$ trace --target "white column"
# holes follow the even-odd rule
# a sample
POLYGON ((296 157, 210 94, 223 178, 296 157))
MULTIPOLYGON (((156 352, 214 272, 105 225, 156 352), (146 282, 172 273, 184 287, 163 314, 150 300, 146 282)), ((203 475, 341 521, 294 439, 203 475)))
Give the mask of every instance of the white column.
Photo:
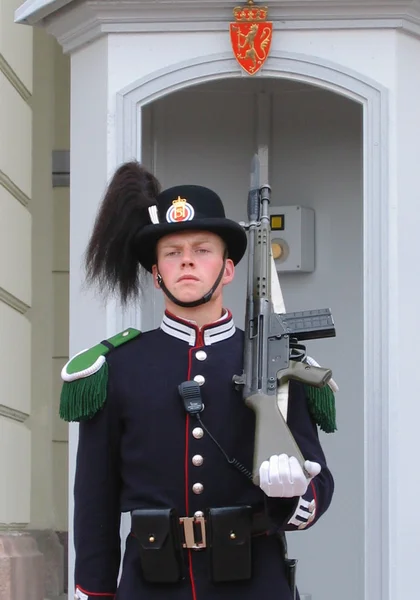
POLYGON ((418 273, 420 258, 420 186, 419 182, 420 130, 420 79, 417 71, 420 60, 420 40, 401 34, 397 37, 397 57, 395 101, 392 106, 391 118, 395 124, 396 142, 393 146, 388 169, 393 174, 395 201, 391 207, 390 223, 393 233, 392 258, 391 270, 396 274, 397 284, 394 291, 395 303, 390 308, 389 321, 383 325, 391 328, 392 343, 395 350, 390 360, 388 373, 394 392, 390 404, 390 445, 388 451, 389 470, 383 474, 388 483, 391 526, 390 531, 390 579, 392 600, 419 596, 418 553, 420 534, 420 516, 415 504, 420 496, 420 480, 417 474, 420 413, 417 373, 418 369, 418 341, 420 337, 420 281, 418 273))
POLYGON ((31 314, 32 338, 32 378, 31 385, 33 414, 31 420, 32 444, 32 483, 31 528, 38 531, 52 528, 53 522, 52 487, 52 455, 51 451, 52 425, 52 371, 51 356, 53 336, 53 320, 54 308, 52 278, 53 244, 53 213, 51 173, 51 156, 53 133, 54 97, 53 75, 54 41, 42 31, 34 31, 34 91, 32 104, 34 110, 33 135, 35 152, 33 158, 33 176, 32 241, 33 295, 31 314))

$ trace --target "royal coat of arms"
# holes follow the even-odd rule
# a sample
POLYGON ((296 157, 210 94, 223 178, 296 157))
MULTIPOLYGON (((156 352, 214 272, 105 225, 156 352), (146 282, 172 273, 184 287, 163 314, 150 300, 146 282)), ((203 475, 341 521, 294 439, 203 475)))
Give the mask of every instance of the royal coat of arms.
POLYGON ((268 12, 268 8, 255 5, 253 0, 248 0, 247 4, 243 6, 238 6, 233 9, 233 13, 235 18, 235 22, 230 23, 230 34, 232 46, 236 59, 240 65, 248 74, 253 75, 258 72, 263 65, 267 58, 270 50, 272 35, 272 23, 266 21, 268 12))

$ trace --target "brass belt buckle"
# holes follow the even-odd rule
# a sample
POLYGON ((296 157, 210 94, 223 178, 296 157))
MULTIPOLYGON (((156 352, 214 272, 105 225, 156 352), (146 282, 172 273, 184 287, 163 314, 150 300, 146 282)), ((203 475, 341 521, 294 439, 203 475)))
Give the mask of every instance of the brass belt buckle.
POLYGON ((183 544, 183 548, 187 548, 197 550, 201 549, 206 548, 206 541, 205 518, 201 516, 199 517, 180 517, 179 520, 180 524, 183 526, 185 542, 184 540, 183 544), (200 525, 201 540, 196 540, 195 530, 194 525, 200 525))

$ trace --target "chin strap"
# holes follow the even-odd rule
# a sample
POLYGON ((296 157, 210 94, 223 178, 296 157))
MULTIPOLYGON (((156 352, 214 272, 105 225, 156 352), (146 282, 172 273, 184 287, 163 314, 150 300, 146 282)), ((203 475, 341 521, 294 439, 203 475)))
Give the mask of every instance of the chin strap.
POLYGON ((200 305, 204 304, 210 301, 214 293, 219 285, 224 274, 227 256, 226 252, 223 258, 223 264, 218 276, 215 282, 211 288, 201 299, 194 301, 188 302, 184 302, 178 299, 170 292, 166 286, 160 273, 157 274, 157 282, 160 287, 167 297, 175 304, 181 307, 190 308, 196 307, 200 305))

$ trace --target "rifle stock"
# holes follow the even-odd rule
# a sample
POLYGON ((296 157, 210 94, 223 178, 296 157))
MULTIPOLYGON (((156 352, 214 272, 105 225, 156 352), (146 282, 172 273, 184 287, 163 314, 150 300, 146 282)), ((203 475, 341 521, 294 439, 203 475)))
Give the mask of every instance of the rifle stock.
POLYGON ((255 412, 256 424, 255 431, 254 454, 252 472, 252 480, 255 485, 259 485, 259 469, 263 461, 268 460, 271 456, 284 453, 290 456, 295 456, 302 466, 305 460, 291 432, 278 407, 276 394, 269 396, 258 391, 257 393, 245 399, 245 404, 255 412))

